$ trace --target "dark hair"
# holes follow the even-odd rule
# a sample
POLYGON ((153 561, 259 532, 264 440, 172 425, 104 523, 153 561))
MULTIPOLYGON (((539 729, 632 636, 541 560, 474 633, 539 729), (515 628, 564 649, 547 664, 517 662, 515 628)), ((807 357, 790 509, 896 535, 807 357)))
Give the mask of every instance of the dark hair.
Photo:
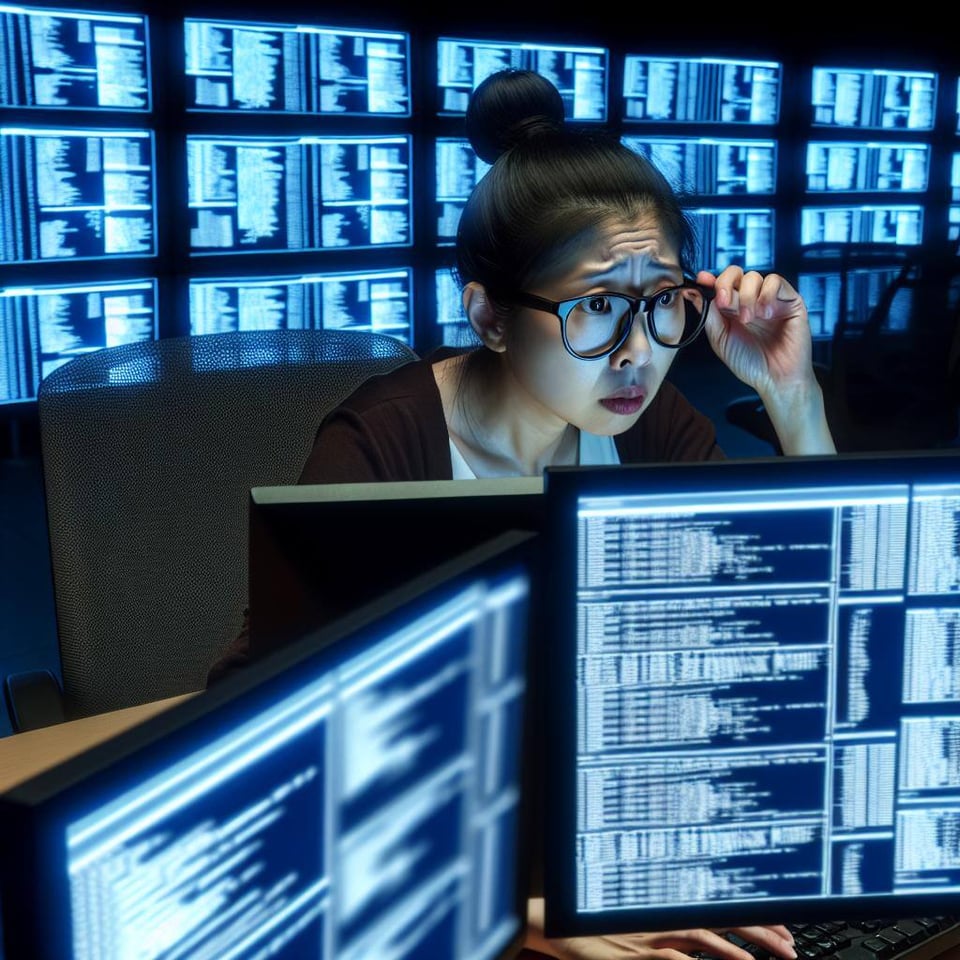
POLYGON ((466 131, 477 156, 493 165, 474 189, 464 209, 458 229, 456 273, 460 284, 479 281, 495 303, 515 291, 526 289, 554 268, 565 249, 573 249, 610 218, 634 219, 652 211, 668 239, 676 246, 683 270, 690 271, 695 258, 694 233, 677 194, 654 165, 606 132, 572 127, 565 122, 563 101, 556 87, 540 74, 524 70, 503 70, 489 76, 474 90, 466 114, 466 131))

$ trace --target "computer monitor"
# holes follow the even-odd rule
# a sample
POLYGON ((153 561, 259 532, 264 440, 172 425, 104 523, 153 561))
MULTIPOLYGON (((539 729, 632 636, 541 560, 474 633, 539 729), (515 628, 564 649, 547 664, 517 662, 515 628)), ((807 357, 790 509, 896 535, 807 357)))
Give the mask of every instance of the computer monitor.
POLYGON ((190 212, 190 250, 193 255, 364 248, 412 245, 412 139, 410 135, 330 136, 303 134, 268 136, 188 135, 186 141, 187 189, 190 212))
POLYGON ((308 625, 327 621, 365 603, 385 589, 473 547, 492 536, 514 529, 539 532, 542 524, 543 482, 541 477, 489 479, 345 483, 258 487, 251 490, 249 521, 249 623, 251 655, 260 657, 301 634, 308 625))
POLYGON ((719 272, 731 263, 737 263, 750 270, 772 270, 775 245, 775 210, 770 207, 751 207, 734 208, 708 207, 691 208, 687 211, 691 219, 704 269, 719 272))
POLYGON ((664 174, 675 190, 691 195, 706 196, 775 194, 777 179, 777 141, 773 140, 708 137, 702 136, 690 137, 639 136, 631 134, 620 137, 624 144, 649 160, 664 174))
POLYGON ((58 367, 77 356, 103 348, 156 338, 158 323, 157 283, 155 278, 144 277, 130 280, 32 285, 0 286, 0 405, 36 399, 41 380, 58 367))
POLYGON ((775 125, 779 118, 783 66, 778 62, 706 56, 698 57, 649 56, 630 53, 625 56, 622 92, 623 115, 626 122, 705 123, 775 125))
POLYGON ((154 131, 141 128, 110 129, 88 126, 9 125, 0 126, 0 196, 5 198, 0 207, 0 265, 71 260, 111 260, 156 256, 155 189, 156 173, 154 131))
POLYGON ((917 246, 922 242, 925 208, 918 204, 849 204, 826 206, 807 206, 800 209, 800 242, 803 247, 823 243, 853 244, 858 243, 893 244, 917 246))
POLYGON ((151 107, 151 87, 148 18, 141 13, 79 10, 62 7, 35 7, 3 4, 0 8, 0 46, 4 51, 4 68, 0 82, 0 106, 48 110, 149 111, 151 107))
POLYGON ((435 192, 436 232, 438 245, 454 245, 462 212, 473 189, 490 169, 491 164, 480 159, 474 151, 468 139, 461 137, 440 137, 436 142, 435 192))
POLYGON ((806 148, 805 172, 807 192, 828 194, 925 192, 928 188, 931 150, 930 145, 925 143, 837 141, 809 141, 806 148))
POLYGON ((545 661, 547 694, 545 882, 547 933, 562 935, 958 913, 960 901, 960 602, 960 450, 819 457, 783 457, 666 465, 547 468, 542 576, 551 589, 543 627, 552 654, 545 661))
POLYGON ((856 127, 866 129, 926 131, 934 130, 938 75, 929 71, 874 69, 817 66, 812 69, 812 92, 813 126, 856 127))
POLYGON ((306 273, 284 276, 237 276, 192 278, 189 282, 190 334, 220 333, 239 330, 296 329, 357 330, 390 335, 412 346, 413 338, 413 270, 409 267, 322 273, 306 273))
POLYGON ((903 266, 888 265, 838 269, 806 270, 797 276, 797 288, 806 303, 811 332, 815 341, 831 340, 839 333, 856 337, 864 336, 867 330, 878 330, 886 334, 907 334, 914 307, 914 286, 903 266), (883 310, 882 322, 874 324, 877 307, 883 310))
POLYGON ((251 22, 187 17, 184 21, 185 72, 189 83, 188 111, 300 113, 339 115, 387 115, 410 116, 410 54, 408 33, 355 27, 329 27, 306 23, 251 22))
POLYGON ((3 924, 8 957, 57 958, 152 956, 318 958, 445 958, 497 960, 515 956, 526 925, 524 727, 531 535, 510 532, 456 558, 210 689, 12 789, 0 802, 3 924))
POLYGON ((534 70, 544 76, 556 86, 563 102, 566 118, 577 121, 606 121, 609 65, 609 49, 601 46, 588 46, 542 41, 495 39, 471 39, 441 36, 437 38, 437 91, 440 115, 455 115, 465 113, 472 91, 489 75, 499 70, 509 68, 534 70))

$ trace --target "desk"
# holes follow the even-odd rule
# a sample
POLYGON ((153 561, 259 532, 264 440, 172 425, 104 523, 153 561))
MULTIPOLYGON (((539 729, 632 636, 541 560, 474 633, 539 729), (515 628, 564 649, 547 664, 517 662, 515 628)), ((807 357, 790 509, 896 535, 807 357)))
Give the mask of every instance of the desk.
POLYGON ((145 704, 12 735, 0 740, 0 793, 19 783, 146 719, 196 695, 189 693, 145 704))
MULTIPOLYGON (((60 762, 177 704, 197 695, 190 693, 141 705, 14 735, 0 740, 0 793, 60 762)), ((960 931, 954 930, 918 947, 910 956, 908 960, 960 960, 960 931)), ((543 957, 540 953, 524 951, 520 957, 543 957)))

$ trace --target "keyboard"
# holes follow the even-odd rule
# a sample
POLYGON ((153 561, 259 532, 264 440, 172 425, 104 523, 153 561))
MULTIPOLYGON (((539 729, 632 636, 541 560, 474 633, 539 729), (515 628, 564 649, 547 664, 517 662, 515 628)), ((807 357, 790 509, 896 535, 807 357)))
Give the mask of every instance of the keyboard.
MULTIPOLYGON (((786 924, 795 937, 795 947, 799 960, 906 960, 928 960, 960 942, 960 918, 939 916, 892 920, 840 921, 812 923, 786 924)), ((758 960, 775 960, 767 951, 732 934, 727 934, 727 938, 749 952, 758 960)))

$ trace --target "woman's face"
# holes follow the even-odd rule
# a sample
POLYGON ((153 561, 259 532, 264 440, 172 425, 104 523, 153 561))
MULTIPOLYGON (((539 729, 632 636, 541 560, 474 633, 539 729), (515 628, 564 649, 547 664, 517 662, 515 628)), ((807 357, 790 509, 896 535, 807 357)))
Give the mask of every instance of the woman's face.
MULTIPOLYGON (((625 344, 605 358, 589 360, 575 358, 564 348, 559 318, 544 311, 522 306, 510 318, 504 332, 505 359, 522 394, 548 417, 556 417, 588 432, 601 435, 617 435, 632 426, 649 405, 662 384, 677 351, 657 344, 649 335, 644 314, 638 314, 625 344)), ((602 292, 620 292, 634 297, 647 296, 682 281, 677 252, 665 238, 654 216, 648 215, 630 223, 612 223, 600 229, 591 241, 581 248, 573 266, 527 291, 555 302, 602 292)))

